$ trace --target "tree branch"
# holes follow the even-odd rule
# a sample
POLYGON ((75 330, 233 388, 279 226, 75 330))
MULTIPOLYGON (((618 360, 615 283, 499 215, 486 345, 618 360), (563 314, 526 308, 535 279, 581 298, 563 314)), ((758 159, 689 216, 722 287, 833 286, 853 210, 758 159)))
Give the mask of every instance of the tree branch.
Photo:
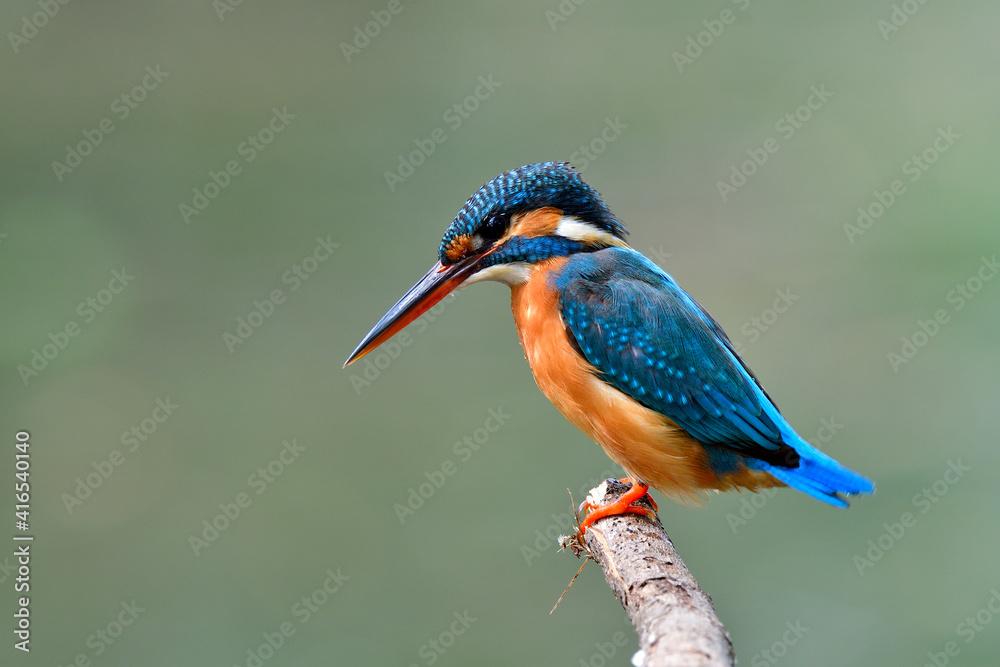
MULTIPOLYGON (((627 612, 638 634, 641 650, 636 663, 646 667, 732 666, 736 663, 731 640, 716 614, 709 595, 703 591, 676 551, 659 520, 654 521, 642 515, 626 514, 602 518, 587 529, 583 545, 575 535, 563 539, 561 544, 579 556, 588 554, 602 567, 608 584, 627 612)), ((616 480, 607 480, 590 492, 590 500, 602 504, 613 502, 630 487, 616 480)))

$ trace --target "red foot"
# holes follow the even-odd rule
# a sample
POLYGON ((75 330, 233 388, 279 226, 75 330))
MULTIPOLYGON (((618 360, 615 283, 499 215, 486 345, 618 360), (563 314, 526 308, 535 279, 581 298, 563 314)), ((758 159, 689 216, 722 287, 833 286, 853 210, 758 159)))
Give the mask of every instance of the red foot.
POLYGON ((597 520, 607 516, 632 513, 645 515, 655 519, 655 512, 658 508, 655 502, 648 494, 648 485, 643 484, 631 478, 625 478, 619 481, 632 484, 631 488, 616 501, 610 504, 602 506, 597 506, 585 501, 583 505, 586 512, 585 516, 579 527, 579 532, 581 539, 587 528, 597 520), (651 510, 645 507, 633 506, 632 503, 646 496, 655 509, 651 510))
MULTIPOLYGON (((658 512, 658 506, 652 496, 648 494, 648 485, 643 485, 639 484, 646 487, 647 493, 644 494, 646 499, 653 507, 654 511, 658 512)), ((618 481, 624 484, 635 485, 637 481, 632 478, 627 477, 625 478, 620 478, 618 481)), ((639 498, 640 499, 644 496, 640 495, 639 498)))

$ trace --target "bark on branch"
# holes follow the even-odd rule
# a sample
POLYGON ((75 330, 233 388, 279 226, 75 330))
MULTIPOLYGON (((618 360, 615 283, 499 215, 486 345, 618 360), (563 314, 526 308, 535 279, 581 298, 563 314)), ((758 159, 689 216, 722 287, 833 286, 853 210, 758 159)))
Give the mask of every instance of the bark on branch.
MULTIPOLYGON (((583 545, 575 535, 563 539, 563 546, 573 551, 578 557, 588 554, 602 567, 608 584, 627 612, 637 632, 641 649, 636 662, 644 667, 733 666, 735 661, 731 639, 716 614, 709 595, 703 591, 676 551, 661 523, 642 515, 628 514, 607 517, 596 522, 587 529, 583 545)), ((607 480, 591 491, 590 498, 601 504, 613 502, 630 487, 616 480, 607 480)))

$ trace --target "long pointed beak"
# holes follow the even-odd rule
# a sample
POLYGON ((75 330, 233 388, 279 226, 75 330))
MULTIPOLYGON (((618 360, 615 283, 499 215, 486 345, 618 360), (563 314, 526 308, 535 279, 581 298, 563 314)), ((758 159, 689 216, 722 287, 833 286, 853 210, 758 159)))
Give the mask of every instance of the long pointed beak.
POLYGON ((475 272, 480 257, 471 257, 446 267, 438 262, 386 313, 365 337, 344 363, 344 368, 369 353, 439 302, 475 272))

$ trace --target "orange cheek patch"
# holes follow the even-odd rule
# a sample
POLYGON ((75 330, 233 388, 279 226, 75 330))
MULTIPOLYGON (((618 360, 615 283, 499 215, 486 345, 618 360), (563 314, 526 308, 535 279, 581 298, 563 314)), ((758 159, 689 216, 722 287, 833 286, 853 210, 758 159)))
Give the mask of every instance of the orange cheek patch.
POLYGON ((467 256, 474 250, 474 245, 472 235, 464 234, 455 237, 445 250, 445 256, 450 260, 454 262, 467 256))
POLYGON ((525 214, 515 219, 505 235, 505 239, 515 236, 520 236, 528 238, 534 238, 548 236, 554 234, 562 217, 562 211, 552 207, 545 207, 525 214))

